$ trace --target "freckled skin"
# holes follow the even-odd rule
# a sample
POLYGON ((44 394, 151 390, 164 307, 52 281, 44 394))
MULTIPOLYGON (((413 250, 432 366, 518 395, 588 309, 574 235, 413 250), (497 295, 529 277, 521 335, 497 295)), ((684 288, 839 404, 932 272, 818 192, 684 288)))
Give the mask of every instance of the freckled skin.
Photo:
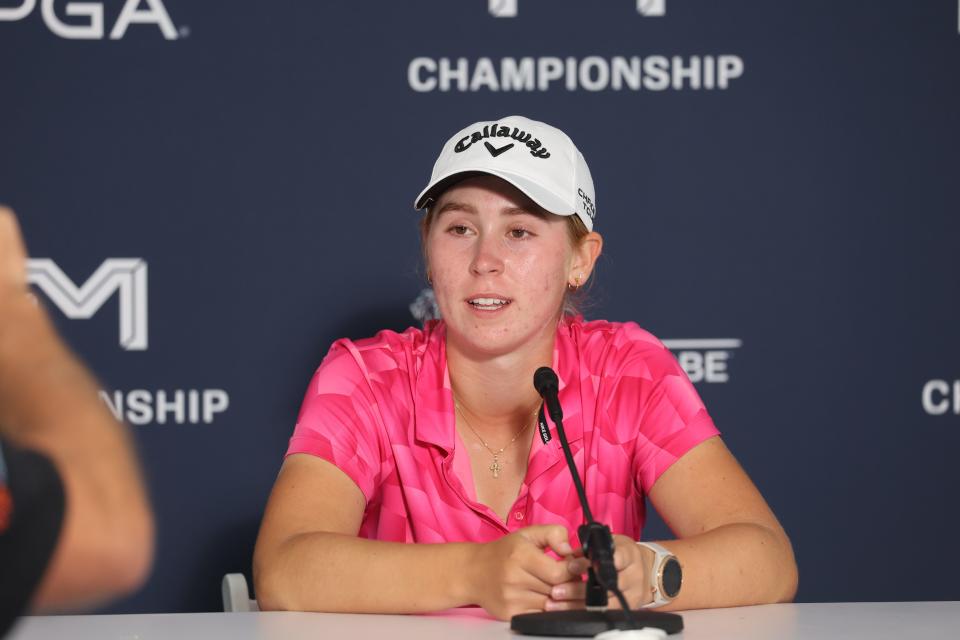
POLYGON ((436 299, 447 325, 448 342, 454 342, 463 352, 490 357, 511 353, 525 346, 545 340, 552 341, 574 257, 563 217, 550 214, 542 215, 520 211, 537 211, 536 205, 511 185, 491 175, 464 180, 446 191, 434 206, 441 212, 430 229, 426 246, 436 299), (510 304, 494 312, 478 312, 466 300, 482 292, 511 300, 510 304))

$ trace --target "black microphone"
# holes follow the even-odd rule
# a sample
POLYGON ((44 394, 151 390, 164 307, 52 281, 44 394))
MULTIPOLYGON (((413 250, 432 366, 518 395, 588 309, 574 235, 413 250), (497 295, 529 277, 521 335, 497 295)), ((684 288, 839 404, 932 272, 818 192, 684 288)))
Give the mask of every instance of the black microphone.
POLYGON ((519 634, 545 636, 591 636, 613 629, 634 629, 647 626, 659 628, 671 634, 681 631, 683 627, 682 619, 679 615, 652 611, 632 612, 618 584, 618 574, 613 561, 613 539, 609 527, 594 520, 562 423, 563 412, 559 400, 559 381, 556 373, 549 367, 540 367, 534 374, 534 386, 543 399, 549 414, 556 427, 558 437, 582 507, 585 523, 578 527, 578 535, 584 554, 591 562, 586 589, 586 611, 567 611, 520 614, 511 618, 511 629, 519 634), (608 590, 614 593, 622 607, 621 611, 606 611, 608 590))
POLYGON ((563 415, 561 406, 558 399, 559 387, 559 382, 557 374, 549 367, 543 366, 536 370, 533 380, 534 386, 540 396, 544 399, 548 413, 555 424, 562 422, 563 415))

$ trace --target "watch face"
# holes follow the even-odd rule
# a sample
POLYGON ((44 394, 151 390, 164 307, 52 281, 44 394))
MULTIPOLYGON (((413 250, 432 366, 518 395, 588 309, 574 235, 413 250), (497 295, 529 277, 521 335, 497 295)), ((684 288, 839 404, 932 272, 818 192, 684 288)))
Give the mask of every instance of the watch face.
POLYGON ((665 595, 671 599, 676 597, 679 593, 682 581, 682 571, 679 562, 674 558, 669 558, 664 564, 662 572, 662 584, 665 595))

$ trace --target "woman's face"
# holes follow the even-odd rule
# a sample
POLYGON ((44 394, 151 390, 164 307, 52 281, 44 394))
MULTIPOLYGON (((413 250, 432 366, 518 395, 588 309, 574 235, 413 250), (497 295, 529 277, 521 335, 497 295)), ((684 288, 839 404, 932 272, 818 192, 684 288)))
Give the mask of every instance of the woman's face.
POLYGON ((492 176, 478 176, 458 183, 443 193, 432 209, 434 219, 425 239, 428 268, 439 307, 447 326, 448 338, 454 339, 460 348, 478 355, 493 356, 511 352, 537 338, 552 337, 561 309, 567 283, 575 280, 578 258, 571 244, 565 219, 545 212, 509 183, 492 176))

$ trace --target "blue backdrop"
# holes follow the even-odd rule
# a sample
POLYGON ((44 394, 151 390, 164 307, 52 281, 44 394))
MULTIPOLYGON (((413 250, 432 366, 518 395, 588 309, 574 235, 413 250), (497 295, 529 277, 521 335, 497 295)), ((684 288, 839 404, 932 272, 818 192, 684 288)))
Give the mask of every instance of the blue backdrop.
MULTIPOLYGON (((156 569, 146 587, 112 611, 197 611, 219 609, 219 578, 227 571, 248 571, 256 529, 308 380, 332 340, 414 323, 408 307, 424 287, 412 199, 425 183, 443 140, 467 123, 517 113, 557 125, 570 133, 589 161, 597 186, 598 228, 607 239, 589 316, 636 321, 669 343, 697 386, 720 429, 791 535, 800 565, 800 601, 959 599, 956 494, 960 476, 953 454, 960 442, 960 257, 957 252, 960 157, 960 10, 957 0, 895 1, 761 0, 461 0, 197 3, 186 0, 104 0, 71 17, 67 0, 0 0, 0 199, 19 212, 32 256, 30 276, 67 338, 102 378, 106 401, 135 430, 160 524, 156 569)), ((647 535, 663 535, 663 525, 653 522, 647 535)))

